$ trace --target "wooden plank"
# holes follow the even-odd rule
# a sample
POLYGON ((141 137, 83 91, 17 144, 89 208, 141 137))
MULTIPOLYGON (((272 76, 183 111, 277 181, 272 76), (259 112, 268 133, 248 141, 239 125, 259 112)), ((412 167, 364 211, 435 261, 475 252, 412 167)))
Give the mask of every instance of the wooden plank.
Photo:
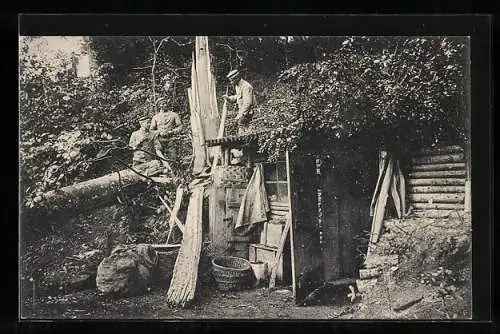
POLYGON ((393 308, 393 311, 398 312, 402 311, 418 303, 423 300, 424 297, 422 296, 417 296, 419 297, 414 297, 409 300, 409 301, 399 304, 401 303, 396 304, 393 308))
POLYGON ((151 177, 152 180, 157 183, 166 184, 171 184, 173 180, 171 178, 167 177, 151 177))
MULTIPOLYGON (((277 251, 278 247, 273 247, 261 244, 249 244, 249 261, 253 262, 254 261, 261 261, 267 264, 269 270, 275 258, 277 251)), ((276 280, 282 281, 284 277, 284 260, 281 256, 276 273, 276 280)))
POLYGON ((374 213, 376 202, 377 199, 379 194, 383 176, 384 175, 384 171, 387 165, 387 152, 383 150, 378 152, 378 160, 379 170, 378 177, 376 183, 375 191, 373 193, 370 205, 370 215, 372 216, 374 213))
POLYGON ((271 214, 283 216, 287 214, 288 212, 289 214, 289 210, 276 210, 271 208, 270 213, 271 211, 271 214))
POLYGON ((464 151, 463 147, 462 147, 458 145, 451 145, 447 146, 422 149, 416 152, 417 155, 427 155, 433 154, 454 153, 460 153, 464 151))
POLYGON ((230 149, 228 148, 224 148, 224 166, 228 167, 230 160, 230 149))
POLYGON ((296 285, 296 272, 294 254, 294 241, 293 222, 294 218, 293 217, 291 195, 291 182, 290 184, 291 177, 290 160, 289 153, 288 149, 285 154, 286 171, 287 179, 287 183, 288 203, 286 203, 289 207, 289 215, 291 223, 292 224, 289 231, 290 255, 291 268, 292 288, 292 292, 295 297, 296 295, 297 288, 296 285))
POLYGON ((323 268, 321 247, 319 239, 319 234, 314 222, 318 220, 317 209, 316 180, 311 178, 315 175, 316 167, 314 157, 297 151, 287 153, 289 191, 292 222, 291 230, 292 266, 292 284, 295 301, 296 304, 300 304, 312 291, 324 283, 323 276, 323 268))
POLYGON ((459 162, 457 163, 447 163, 435 164, 431 164, 413 165, 412 168, 413 171, 434 171, 449 170, 464 169, 465 171, 466 164, 463 162, 459 162))
MULTIPOLYGON (((227 149, 223 149, 220 145, 216 149, 215 155, 213 163, 213 167, 219 163, 219 159, 222 159, 222 163, 225 167, 229 164, 229 152, 227 149)), ((217 134, 217 139, 219 139, 223 137, 224 136, 225 124, 227 113, 227 101, 225 98, 223 105, 221 118, 217 134)), ((229 85, 228 87, 227 85, 226 92, 226 96, 228 93, 229 85)), ((211 75, 211 73, 209 70, 209 75, 211 75)), ((217 107, 216 102, 215 103, 215 107, 217 107)), ((212 94, 209 95, 212 97, 212 94)))
POLYGON ((212 242, 212 247, 214 254, 219 255, 223 255, 228 247, 228 240, 226 240, 224 223, 224 219, 226 216, 225 189, 214 185, 213 185, 208 189, 209 195, 209 220, 210 238, 212 242))
POLYGON ((345 215, 345 211, 342 210, 341 200, 343 200, 341 178, 338 174, 337 163, 330 158, 322 157, 321 162, 321 179, 320 177, 321 197, 322 225, 322 255, 326 264, 324 270, 325 280, 332 280, 341 277, 343 269, 342 264, 342 255, 341 220, 341 216, 345 215))
POLYGON ((464 203, 464 194, 442 193, 413 193, 409 194, 409 198, 412 202, 425 203, 433 202, 434 203, 464 203))
POLYGON ((402 214, 405 214, 407 210, 406 207, 406 181, 403 173, 401 167, 400 161, 398 159, 397 164, 397 173, 399 182, 398 183, 399 187, 398 189, 398 193, 400 197, 401 203, 402 214))
POLYGON ((455 185, 465 185, 465 178, 409 178, 407 181, 410 186, 419 186, 430 185, 434 186, 455 185))
POLYGON ((188 303, 193 300, 196 288, 199 262, 202 244, 202 208, 204 187, 196 187, 193 191, 189 202, 184 235, 175 264, 171 282, 167 294, 167 302, 174 304, 184 306, 188 303))
POLYGON ((419 203, 415 202, 417 203, 412 203, 412 205, 415 209, 420 210, 428 210, 433 209, 442 210, 440 209, 447 210, 463 210, 464 208, 464 204, 456 203, 419 203))
POLYGON ((370 234, 370 243, 377 243, 380 234, 383 222, 387 200, 389 193, 390 181, 392 176, 394 159, 390 159, 387 168, 385 172, 381 186, 379 195, 376 202, 376 205, 373 217, 371 233, 370 234))
POLYGON ((281 236, 280 242, 277 251, 274 261, 271 267, 271 273, 270 277, 269 286, 271 288, 275 288, 276 274, 278 267, 278 265, 283 254, 284 247, 288 234, 291 224, 291 220, 289 216, 288 216, 286 220, 285 226, 281 236))
POLYGON ((274 209, 278 211, 289 211, 290 209, 290 207, 288 206, 278 206, 271 204, 270 203, 269 207, 274 209))
POLYGON ((446 186, 410 186, 409 188, 409 192, 412 193, 461 193, 465 192, 465 187, 463 186, 450 186, 444 185, 446 186))
POLYGON ((332 286, 347 285, 356 283, 356 278, 346 277, 348 278, 344 278, 328 281, 326 283, 327 285, 332 286))
POLYGON ((434 155, 425 156, 412 158, 412 163, 415 164, 427 164, 448 163, 463 162, 465 158, 464 153, 460 153, 456 154, 452 154, 434 155))
POLYGON ((469 180, 470 181, 466 181, 465 188, 465 211, 467 212, 471 212, 471 181, 469 180))
POLYGON ((413 212, 412 215, 416 216, 416 217, 437 218, 446 218, 453 214, 456 211, 452 210, 442 210, 432 209, 428 209, 426 210, 418 210, 413 212))
POLYGON ((269 201, 269 205, 270 207, 279 208, 287 210, 289 209, 289 205, 287 204, 285 205, 276 203, 276 202, 269 201))
MULTIPOLYGON (((176 192, 176 196, 173 208, 170 212, 170 216, 169 225, 172 226, 176 223, 181 230, 182 231, 184 230, 184 226, 179 222, 178 215, 184 194, 184 189, 182 186, 178 186, 176 192)), ((165 206, 167 205, 164 202, 165 206)), ((168 205, 167 208, 168 210, 168 205)))
POLYGON ((449 171, 426 171, 410 172, 409 175, 410 178, 461 178, 465 177, 466 171, 464 170, 451 170, 449 171))
POLYGON ((397 217, 401 218, 404 213, 402 206, 402 201, 406 200, 404 199, 406 198, 401 198, 399 193, 400 187, 399 188, 400 182, 399 183, 400 179, 399 180, 400 175, 398 170, 396 169, 398 168, 397 161, 393 162, 395 164, 392 177, 390 188, 391 197, 392 197, 394 205, 396 209, 397 217))

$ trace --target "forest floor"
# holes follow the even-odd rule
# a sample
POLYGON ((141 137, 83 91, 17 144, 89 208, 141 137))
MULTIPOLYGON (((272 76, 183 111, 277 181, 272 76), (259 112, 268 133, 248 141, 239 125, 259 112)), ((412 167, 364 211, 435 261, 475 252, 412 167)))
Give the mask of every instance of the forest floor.
MULTIPOLYGON (((95 287, 95 279, 91 273, 103 257, 106 246, 104 231, 110 227, 116 231, 123 229, 123 211, 118 207, 102 209, 97 216, 82 217, 56 229, 43 238, 36 238, 24 245, 21 260, 21 318, 30 319, 257 319, 471 319, 471 262, 467 255, 470 249, 470 221, 451 220, 408 219, 397 222, 397 228, 388 228, 380 240, 376 252, 382 254, 399 254, 400 263, 390 277, 383 275, 373 286, 358 293, 353 303, 344 297, 330 305, 314 306, 296 306, 290 286, 276 289, 258 288, 236 292, 221 292, 211 286, 201 289, 193 305, 185 309, 172 307, 166 304, 166 287, 153 286, 145 295, 122 298, 110 298, 99 293, 95 287), (394 307, 415 299, 420 299, 416 304, 396 313, 394 307), (82 284, 81 276, 87 284, 82 284), (444 276, 443 272, 451 273, 444 276)), ((143 233, 152 234, 148 226, 143 233)), ((118 238, 115 242, 124 242, 118 238)), ((153 231, 159 235, 161 231, 153 231)))

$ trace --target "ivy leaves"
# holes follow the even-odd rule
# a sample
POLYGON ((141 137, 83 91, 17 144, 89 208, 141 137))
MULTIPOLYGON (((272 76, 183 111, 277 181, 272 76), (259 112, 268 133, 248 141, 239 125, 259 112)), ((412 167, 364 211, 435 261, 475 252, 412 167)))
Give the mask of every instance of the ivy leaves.
POLYGON ((385 132, 378 140, 399 140, 422 143, 451 129, 463 133, 465 111, 462 102, 464 94, 464 65, 462 51, 464 47, 462 41, 445 38, 409 38, 349 37, 344 40, 339 48, 324 60, 296 65, 282 72, 278 81, 291 92, 285 102, 274 100, 266 106, 278 115, 286 110, 295 113, 290 118, 276 117, 271 127, 278 130, 272 131, 264 146, 273 152, 296 147, 302 138, 312 135, 327 140, 345 139, 366 132, 385 132), (291 136, 289 140, 278 140, 281 136, 291 136))

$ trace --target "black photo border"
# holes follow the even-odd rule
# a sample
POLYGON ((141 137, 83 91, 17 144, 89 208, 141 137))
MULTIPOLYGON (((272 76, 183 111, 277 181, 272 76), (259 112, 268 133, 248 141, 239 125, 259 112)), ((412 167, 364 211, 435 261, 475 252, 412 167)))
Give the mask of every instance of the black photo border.
MULTIPOLYGON (((192 331, 196 332, 222 329, 234 332, 244 330, 255 332, 264 329, 283 332, 291 329, 313 331, 363 331, 372 330, 382 324, 382 331, 396 329, 410 324, 408 331, 419 333, 435 328, 441 332, 444 328, 462 332, 492 331, 493 306, 493 198, 493 110, 492 77, 492 16, 463 14, 455 15, 299 15, 250 15, 236 14, 226 15, 170 14, 166 15, 104 14, 23 14, 18 17, 19 35, 130 35, 176 35, 180 36, 203 35, 213 36, 222 35, 254 36, 259 35, 326 35, 404 35, 471 36, 471 107, 472 167, 473 267, 473 321, 377 321, 373 320, 337 321, 310 320, 290 321, 231 321, 206 321, 196 320, 177 322, 167 322, 163 320, 121 320, 85 321, 85 326, 91 324, 93 330, 126 332, 130 330, 192 331)), ((54 322, 11 321, 6 328, 25 331, 69 331, 75 321, 58 320, 54 322)), ((17 276, 8 274, 9 278, 15 278, 16 300, 17 296, 17 276)), ((17 106, 17 94, 13 93, 14 101, 17 106)), ((17 51, 17 37, 15 41, 13 49, 17 51)), ((13 259, 17 273, 17 258, 13 259)), ((18 246, 13 245, 10 252, 18 246)), ((17 63, 16 53, 13 60, 17 63)), ((10 221, 13 226, 14 216, 10 221)))

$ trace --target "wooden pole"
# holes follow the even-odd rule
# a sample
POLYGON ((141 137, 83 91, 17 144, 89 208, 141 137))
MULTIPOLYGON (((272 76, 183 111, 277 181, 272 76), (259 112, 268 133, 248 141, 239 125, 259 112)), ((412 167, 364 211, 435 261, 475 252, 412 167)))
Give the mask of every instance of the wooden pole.
POLYGON ((470 82, 471 78, 471 70, 470 66, 471 62, 470 53, 470 38, 468 38, 466 44, 466 65, 465 69, 466 75, 465 74, 466 82, 465 86, 466 112, 465 110, 466 118, 466 124, 465 128, 467 132, 467 136, 465 145, 466 147, 466 171, 465 196, 465 205, 464 212, 471 212, 471 161, 472 157, 471 148, 471 86, 470 82))
POLYGON ((281 258, 283 254, 284 246, 285 245, 289 230, 290 230, 291 222, 290 215, 288 215, 286 221, 285 226, 282 232, 280 242, 278 247, 277 252, 271 267, 271 272, 269 284, 269 288, 274 288, 275 286, 276 275, 279 263, 281 258))
POLYGON ((293 228, 292 223, 293 225, 293 214, 291 197, 292 191, 291 185, 292 179, 290 164, 290 155, 287 149, 286 154, 286 160, 287 182, 288 197, 289 205, 289 215, 288 215, 290 222, 289 238, 290 238, 291 261, 292 277, 292 291, 295 298, 296 295, 296 286, 295 265, 294 249, 295 245, 294 246, 293 228))

